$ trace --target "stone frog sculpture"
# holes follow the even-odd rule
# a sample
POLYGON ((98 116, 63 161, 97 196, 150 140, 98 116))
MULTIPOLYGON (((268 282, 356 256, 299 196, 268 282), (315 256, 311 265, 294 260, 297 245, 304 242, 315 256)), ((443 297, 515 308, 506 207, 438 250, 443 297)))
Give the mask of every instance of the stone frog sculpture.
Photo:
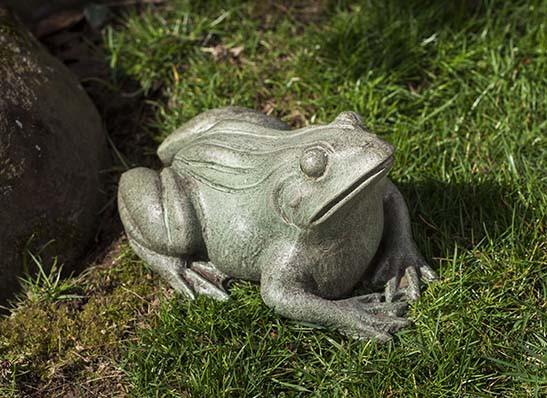
POLYGON ((356 113, 343 111, 331 124, 306 127, 292 131, 281 121, 249 109, 231 107, 209 111, 197 116, 169 136, 157 150, 165 168, 159 172, 145 168, 135 168, 123 174, 120 182, 118 199, 121 218, 133 250, 177 290, 190 298, 202 293, 222 300, 227 298, 226 283, 231 278, 259 281, 264 302, 280 314, 296 320, 330 326, 357 337, 389 340, 392 333, 409 324, 403 316, 410 301, 420 297, 420 280, 431 281, 437 277, 419 253, 412 237, 408 212, 402 195, 386 176, 393 163, 393 147, 368 131, 356 113), (381 292, 350 297, 357 285, 380 288, 381 292))

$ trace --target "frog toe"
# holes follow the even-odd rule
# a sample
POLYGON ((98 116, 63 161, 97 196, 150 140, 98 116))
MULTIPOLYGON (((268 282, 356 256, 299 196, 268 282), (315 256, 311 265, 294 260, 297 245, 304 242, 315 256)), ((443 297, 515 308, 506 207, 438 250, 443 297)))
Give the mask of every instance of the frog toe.
POLYGON ((205 295, 216 299, 222 301, 228 300, 229 296, 223 287, 217 285, 199 273, 190 268, 184 270, 184 276, 186 281, 190 283, 196 293, 205 295))
POLYGON ((386 302, 393 302, 402 301, 413 302, 417 300, 421 297, 421 287, 420 272, 418 268, 414 266, 409 266, 404 271, 403 275, 400 273, 388 280, 385 287, 385 296, 386 302))
POLYGON ((386 343, 393 340, 393 338, 391 334, 376 329, 372 327, 363 325, 363 326, 354 329, 340 330, 341 333, 349 337, 359 340, 374 340, 380 343, 386 343))
POLYGON ((403 328, 411 325, 412 321, 406 318, 394 316, 390 316, 382 314, 373 315, 366 321, 371 322, 371 326, 378 330, 392 334, 398 331, 403 328))
POLYGON ((392 334, 409 325, 412 323, 408 319, 380 314, 374 314, 368 313, 362 315, 358 321, 348 328, 344 328, 343 331, 344 332, 360 339, 373 339, 380 342, 386 342, 392 340, 392 334))
POLYGON ((212 262, 199 261, 195 261, 191 263, 191 268, 216 286, 224 291, 226 291, 232 278, 226 274, 220 271, 212 262))
POLYGON ((427 283, 429 283, 439 279, 438 275, 437 274, 428 264, 425 263, 419 267, 420 275, 422 279, 423 280, 427 283))
POLYGON ((344 304, 352 307, 360 313, 367 319, 371 316, 373 317, 369 319, 384 319, 383 316, 394 317, 399 317, 405 314, 408 309, 408 303, 403 301, 391 302, 384 302, 384 295, 379 293, 374 293, 361 296, 356 296, 343 300, 344 304))
POLYGON ((402 316, 407 312, 408 308, 408 303, 400 301, 402 302, 398 302, 388 303, 390 302, 371 303, 367 304, 363 309, 365 311, 374 314, 384 314, 389 316, 398 317, 402 316))

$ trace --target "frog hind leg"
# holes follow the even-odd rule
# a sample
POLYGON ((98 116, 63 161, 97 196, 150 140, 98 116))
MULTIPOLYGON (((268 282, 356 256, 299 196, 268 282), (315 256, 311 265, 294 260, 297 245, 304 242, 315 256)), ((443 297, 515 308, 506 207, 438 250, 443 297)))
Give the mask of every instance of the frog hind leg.
POLYGON ((269 128, 280 130, 289 130, 290 128, 287 124, 272 116, 248 108, 232 106, 221 108, 211 109, 196 116, 184 124, 168 136, 158 148, 158 155, 164 165, 170 165, 174 157, 179 150, 186 146, 189 136, 208 130, 215 124, 225 120, 233 120, 252 123, 269 128))
POLYGON ((124 173, 120 181, 118 195, 118 205, 121 218, 131 246, 138 256, 142 259, 177 291, 193 300, 199 293, 221 300, 225 300, 229 297, 222 284, 228 278, 221 273, 211 264, 204 265, 199 262, 192 263, 190 258, 204 249, 200 226, 191 203, 185 192, 181 179, 169 168, 162 169, 161 173, 145 168, 137 168, 124 173))

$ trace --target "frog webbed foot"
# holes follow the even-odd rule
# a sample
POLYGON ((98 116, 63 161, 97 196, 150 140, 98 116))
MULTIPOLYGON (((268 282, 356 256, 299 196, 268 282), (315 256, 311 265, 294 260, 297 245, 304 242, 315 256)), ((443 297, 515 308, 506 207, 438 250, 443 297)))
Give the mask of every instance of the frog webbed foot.
POLYGON ((316 295, 309 291, 307 283, 302 283, 302 280, 293 280, 282 277, 263 274, 261 282, 261 293, 265 303, 279 313, 289 318, 312 323, 334 327, 344 334, 361 339, 374 339, 381 342, 392 340, 391 334, 410 324, 409 320, 401 317, 408 308, 408 304, 404 302, 385 303, 383 294, 376 293, 339 300, 329 300, 316 295))
POLYGON ((154 252, 146 248, 134 240, 130 240, 130 243, 135 252, 169 283, 172 288, 179 293, 192 300, 198 295, 205 295, 222 301, 226 300, 230 297, 224 286, 229 279, 229 277, 221 272, 210 262, 192 262, 183 258, 175 257, 154 252))
POLYGON ((384 302, 384 294, 376 293, 352 297, 347 299, 339 300, 335 302, 338 307, 345 311, 350 319, 347 326, 341 331, 348 335, 359 338, 372 338, 381 341, 388 341, 392 339, 392 334, 412 323, 410 320, 402 317, 408 309, 408 303, 404 302, 384 302))
POLYGON ((419 253, 415 250, 394 250, 387 250, 387 254, 383 255, 377 263, 371 282, 373 286, 384 285, 385 287, 384 293, 386 302, 403 301, 416 301, 421 295, 422 284, 431 282, 439 278, 434 270, 430 267, 419 253))

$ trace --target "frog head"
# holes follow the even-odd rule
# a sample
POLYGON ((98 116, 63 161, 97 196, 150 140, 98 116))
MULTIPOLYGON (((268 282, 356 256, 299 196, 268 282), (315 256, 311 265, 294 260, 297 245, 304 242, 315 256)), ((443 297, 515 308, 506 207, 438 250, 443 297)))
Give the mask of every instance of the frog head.
POLYGON ((375 185, 384 178, 392 166, 394 148, 389 144, 370 132, 364 127, 360 117, 355 112, 343 112, 329 125, 309 127, 296 134, 306 136, 305 145, 300 145, 293 155, 296 155, 292 165, 283 173, 286 177, 281 179, 275 193, 276 205, 285 222, 304 228, 315 228, 330 219, 342 209, 351 207, 356 201, 366 200, 368 192, 372 191, 375 185))
POLYGON ((264 207, 271 208, 288 224, 304 228, 318 226, 355 200, 362 200, 375 184, 386 175, 392 165, 393 147, 370 132, 364 127, 359 116, 353 112, 342 112, 331 124, 306 127, 295 131, 280 130, 240 120, 224 120, 197 134, 181 137, 183 149, 175 155, 172 166, 207 187, 227 195, 244 195, 257 206, 256 216, 269 213, 263 211, 264 207))

